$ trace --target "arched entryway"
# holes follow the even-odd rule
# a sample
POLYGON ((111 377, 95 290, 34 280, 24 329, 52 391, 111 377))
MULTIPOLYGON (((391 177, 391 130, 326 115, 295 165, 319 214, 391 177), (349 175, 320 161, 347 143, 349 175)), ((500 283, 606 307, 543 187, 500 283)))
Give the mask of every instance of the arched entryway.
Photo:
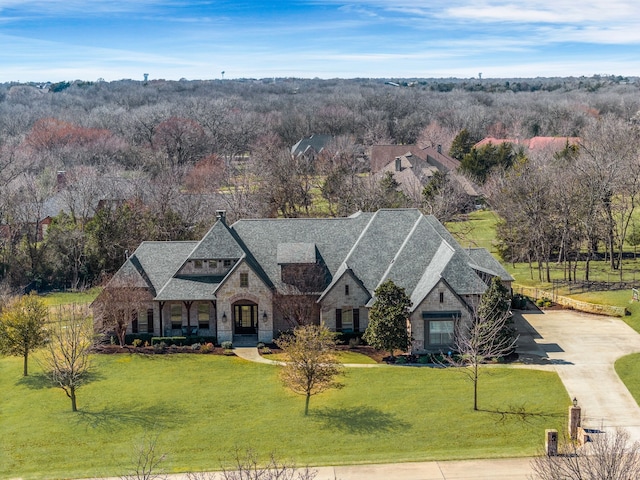
POLYGON ((248 300, 239 300, 232 305, 233 317, 233 329, 234 343, 237 343, 237 340, 256 341, 258 340, 258 304, 248 300))

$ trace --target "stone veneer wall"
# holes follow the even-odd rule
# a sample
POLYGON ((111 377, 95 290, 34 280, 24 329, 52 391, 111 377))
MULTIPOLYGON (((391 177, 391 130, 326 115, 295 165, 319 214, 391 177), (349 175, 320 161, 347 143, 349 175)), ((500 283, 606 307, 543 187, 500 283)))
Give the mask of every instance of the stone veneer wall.
POLYGON ((335 311, 346 307, 359 308, 360 314, 359 322, 360 332, 364 332, 368 324, 368 308, 363 307, 368 301, 370 297, 368 292, 362 289, 359 283, 357 283, 351 275, 345 273, 336 283, 328 294, 322 299, 320 313, 321 322, 325 324, 330 330, 335 331, 336 325, 335 311), (345 285, 349 285, 349 295, 345 297, 345 285))
POLYGON ((470 315, 466 306, 460 300, 447 286, 444 282, 440 281, 425 298, 414 310, 410 317, 411 327, 411 334, 413 339, 412 346, 412 353, 424 353, 428 351, 440 350, 439 346, 431 348, 426 343, 425 319, 421 316, 423 312, 454 311, 461 311, 461 321, 466 322, 470 322, 470 315), (444 295, 443 302, 440 304, 440 295, 441 291, 444 295))
POLYGON ((544 297, 551 299, 554 302, 572 309, 584 312, 609 316, 624 317, 626 314, 626 308, 622 307, 606 305, 595 304, 587 302, 576 300, 569 297, 558 295, 548 291, 531 287, 518 286, 514 286, 514 292, 518 293, 537 300, 544 297))
POLYGON ((273 340, 273 303, 271 290, 249 266, 246 262, 242 262, 238 267, 224 283, 216 293, 217 301, 217 342, 233 341, 233 318, 232 305, 236 302, 242 300, 248 300, 258 304, 258 341, 268 343, 273 340), (248 273, 248 287, 240 287, 240 273, 248 273), (267 317, 265 322, 263 315, 266 311, 267 317), (222 319, 226 313, 226 322, 222 319))

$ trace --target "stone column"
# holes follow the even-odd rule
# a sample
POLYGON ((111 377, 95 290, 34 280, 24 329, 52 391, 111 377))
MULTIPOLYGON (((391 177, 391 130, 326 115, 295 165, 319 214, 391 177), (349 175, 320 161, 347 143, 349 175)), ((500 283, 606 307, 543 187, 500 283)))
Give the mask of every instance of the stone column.
POLYGON ((569 429, 570 437, 572 440, 576 440, 578 435, 578 430, 581 425, 581 407, 577 405, 577 402, 574 398, 574 404, 569 407, 569 421, 568 425, 569 429))

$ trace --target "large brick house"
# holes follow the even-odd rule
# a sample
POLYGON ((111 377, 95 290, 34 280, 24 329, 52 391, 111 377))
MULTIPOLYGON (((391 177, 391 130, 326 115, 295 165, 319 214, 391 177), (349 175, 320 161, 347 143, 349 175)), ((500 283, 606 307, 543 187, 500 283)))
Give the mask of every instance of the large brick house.
POLYGON ((143 242, 128 259, 106 287, 105 292, 124 286, 145 291, 144 303, 138 303, 127 331, 134 333, 153 333, 159 336, 193 334, 217 336, 218 341, 239 341, 270 342, 280 331, 292 328, 280 304, 283 300, 312 299, 311 321, 324 323, 332 330, 344 332, 363 332, 368 323, 368 312, 374 301, 374 289, 388 278, 404 288, 411 299, 410 323, 414 352, 439 350, 451 343, 456 322, 469 321, 472 309, 494 276, 500 277, 510 288, 511 277, 486 249, 463 249, 435 217, 423 215, 418 209, 386 209, 371 213, 360 212, 345 218, 245 219, 228 226, 223 212, 219 212, 218 220, 200 242, 143 242))

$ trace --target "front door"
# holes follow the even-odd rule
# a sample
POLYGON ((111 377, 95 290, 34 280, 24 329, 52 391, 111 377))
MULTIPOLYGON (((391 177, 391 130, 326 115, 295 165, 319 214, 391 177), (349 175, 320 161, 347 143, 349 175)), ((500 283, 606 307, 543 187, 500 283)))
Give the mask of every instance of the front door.
POLYGON ((234 307, 234 334, 240 335, 257 334, 258 328, 258 309, 256 304, 240 305, 236 304, 234 307))

